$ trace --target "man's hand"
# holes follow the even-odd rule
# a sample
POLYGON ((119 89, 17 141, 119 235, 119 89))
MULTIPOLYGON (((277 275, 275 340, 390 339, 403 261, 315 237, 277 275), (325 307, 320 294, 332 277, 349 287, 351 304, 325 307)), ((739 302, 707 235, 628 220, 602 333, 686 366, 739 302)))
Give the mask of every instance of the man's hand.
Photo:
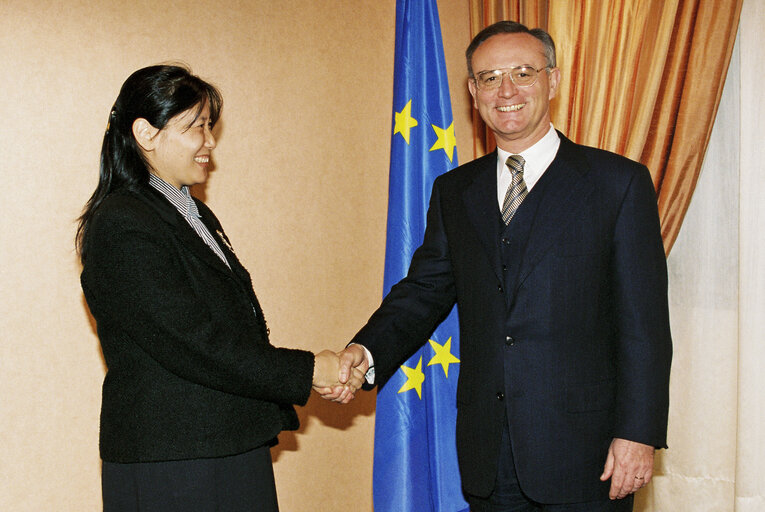
POLYGON ((369 362, 366 357, 366 353, 364 349, 361 345, 354 344, 349 346, 343 351, 339 353, 340 361, 339 381, 342 383, 346 383, 351 373, 352 368, 360 370, 365 375, 369 368, 369 362))
POLYGON ((321 388, 313 387, 324 399, 332 400, 336 402, 345 403, 349 402, 347 387, 348 383, 360 378, 360 383, 355 387, 354 391, 359 388, 364 381, 364 376, 369 368, 369 362, 366 357, 366 353, 362 346, 358 345, 350 345, 344 350, 338 353, 339 359, 339 367, 337 377, 339 385, 328 386, 321 388))
POLYGON ((611 485, 609 495, 610 499, 621 499, 647 485, 652 477, 654 454, 654 447, 640 443, 618 438, 614 438, 610 445, 603 473, 600 478, 602 482, 611 478, 611 485))

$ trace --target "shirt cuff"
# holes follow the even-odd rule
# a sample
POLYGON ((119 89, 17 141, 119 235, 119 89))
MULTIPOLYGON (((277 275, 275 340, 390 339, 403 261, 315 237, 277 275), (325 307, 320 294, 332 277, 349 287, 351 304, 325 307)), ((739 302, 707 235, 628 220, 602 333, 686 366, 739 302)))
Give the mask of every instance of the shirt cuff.
POLYGON ((375 375, 374 360, 372 355, 370 351, 363 345, 358 345, 363 349, 365 353, 366 358, 369 363, 369 367, 367 371, 364 376, 366 381, 369 385, 374 385, 375 381, 375 375))

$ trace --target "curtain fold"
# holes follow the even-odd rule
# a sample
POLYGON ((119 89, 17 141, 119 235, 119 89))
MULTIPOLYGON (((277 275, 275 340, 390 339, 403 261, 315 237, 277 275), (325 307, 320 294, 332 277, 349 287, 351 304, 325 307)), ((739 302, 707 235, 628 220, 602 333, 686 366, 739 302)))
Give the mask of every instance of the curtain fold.
POLYGON ((659 194, 659 211, 665 248, 668 253, 677 236, 695 188, 718 108, 739 22, 742 0, 720 0, 714 2, 682 1, 677 19, 677 26, 670 51, 674 68, 686 67, 684 79, 678 78, 679 99, 675 94, 663 94, 654 109, 654 118, 669 116, 675 120, 671 130, 652 130, 640 160, 661 173, 654 174, 659 194), (666 107, 677 102, 677 110, 666 107))
MULTIPOLYGON (((719 102, 736 34, 742 0, 720 0, 713 2, 698 0, 605 0, 599 3, 580 0, 470 0, 471 26, 472 35, 494 22, 505 19, 518 21, 528 26, 545 28, 556 42, 559 64, 563 77, 557 98, 552 105, 552 123, 574 141, 616 152, 646 164, 651 171, 657 194, 665 251, 669 252, 680 228, 698 177, 719 102)), ((474 111, 474 154, 477 158, 496 147, 493 138, 474 111)))

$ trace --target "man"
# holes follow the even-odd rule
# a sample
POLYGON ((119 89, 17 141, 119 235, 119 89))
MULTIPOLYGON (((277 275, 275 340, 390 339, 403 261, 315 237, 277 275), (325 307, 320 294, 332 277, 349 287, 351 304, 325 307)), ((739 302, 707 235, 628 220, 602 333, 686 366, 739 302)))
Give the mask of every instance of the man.
POLYGON ((650 482, 655 448, 665 448, 671 344, 668 316, 666 267, 652 182, 646 167, 608 152, 575 144, 552 128, 549 108, 561 78, 551 37, 544 31, 504 20, 481 31, 467 48, 468 85, 475 107, 496 138, 498 150, 440 176, 434 183, 423 244, 414 254, 408 276, 395 286, 345 351, 340 381, 352 366, 366 371, 373 360, 376 379, 386 380, 417 349, 456 302, 460 318, 461 365, 457 396, 457 446, 463 489, 473 511, 591 511, 632 510, 632 493, 650 482))

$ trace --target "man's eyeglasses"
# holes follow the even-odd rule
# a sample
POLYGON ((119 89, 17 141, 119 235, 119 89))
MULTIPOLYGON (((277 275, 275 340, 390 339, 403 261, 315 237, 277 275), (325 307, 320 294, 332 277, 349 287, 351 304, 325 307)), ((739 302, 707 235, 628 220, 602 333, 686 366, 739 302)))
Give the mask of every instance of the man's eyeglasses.
POLYGON ((538 73, 543 70, 549 70, 549 66, 536 69, 530 66, 520 66, 513 68, 480 71, 474 79, 478 88, 482 90, 488 90, 497 89, 501 86, 503 79, 506 75, 510 77, 511 81, 518 87, 528 87, 534 85, 538 78, 538 73))

